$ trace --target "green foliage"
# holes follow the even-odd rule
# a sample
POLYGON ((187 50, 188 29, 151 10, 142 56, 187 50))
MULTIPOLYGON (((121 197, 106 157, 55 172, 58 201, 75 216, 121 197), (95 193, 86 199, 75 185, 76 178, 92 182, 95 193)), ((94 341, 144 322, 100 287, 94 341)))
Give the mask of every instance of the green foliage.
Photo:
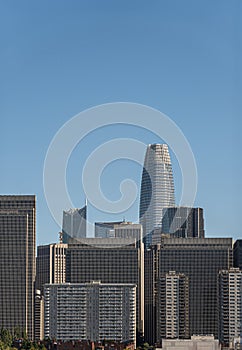
POLYGON ((31 342, 28 338, 26 332, 21 329, 18 327, 16 327, 12 333, 8 329, 4 328, 3 327, 0 331, 0 350, 17 350, 13 345, 14 340, 19 339, 23 339, 22 345, 21 349, 26 350, 46 350, 44 344, 36 344, 35 342, 31 342))
POLYGON ((4 347, 9 347, 11 346, 13 341, 13 337, 11 333, 8 329, 2 328, 0 334, 0 338, 3 343, 6 346, 4 347))
POLYGON ((151 346, 146 342, 142 344, 142 345, 136 348, 139 350, 144 350, 153 349, 153 346, 151 346))

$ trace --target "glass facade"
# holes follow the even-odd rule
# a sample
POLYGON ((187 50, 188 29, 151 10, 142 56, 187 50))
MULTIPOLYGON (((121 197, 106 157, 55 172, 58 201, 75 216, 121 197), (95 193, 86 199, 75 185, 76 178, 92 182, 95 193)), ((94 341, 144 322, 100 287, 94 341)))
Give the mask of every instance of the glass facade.
POLYGON ((205 234, 204 233, 204 225, 203 210, 202 208, 180 207, 172 207, 163 209, 162 226, 162 232, 171 234, 174 237, 191 238, 193 237, 204 238, 205 234))
POLYGON ((140 222, 143 226, 143 230, 145 247, 147 247, 151 244, 152 236, 151 231, 156 228, 161 227, 162 223, 162 210, 166 207, 175 207, 175 199, 173 175, 171 162, 168 147, 166 144, 152 144, 147 146, 142 176, 140 202, 140 213, 139 211, 140 222))
POLYGON ((67 211, 63 211, 63 223, 62 227, 63 239, 63 243, 64 243, 68 244, 70 239, 73 238, 77 239, 86 237, 86 225, 87 211, 87 207, 86 204, 83 208, 79 209, 71 209, 67 211))

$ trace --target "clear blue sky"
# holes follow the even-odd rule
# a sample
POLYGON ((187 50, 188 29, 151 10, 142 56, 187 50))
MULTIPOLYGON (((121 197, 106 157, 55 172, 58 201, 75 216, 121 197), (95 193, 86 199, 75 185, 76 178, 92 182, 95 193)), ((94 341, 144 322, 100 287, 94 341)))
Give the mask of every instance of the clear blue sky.
MULTIPOLYGON (((241 71, 242 53, 242 0, 159 0, 153 1, 131 0, 56 0, 22 1, 3 0, 0 5, 1 54, 0 59, 0 104, 1 126, 0 151, 1 162, 0 193, 4 194, 35 193, 38 199, 37 218, 38 243, 45 243, 56 240, 59 228, 53 220, 45 202, 42 181, 44 159, 50 142, 60 127, 73 116, 85 109, 100 104, 118 101, 128 101, 149 105, 169 115, 181 129, 190 143, 196 159, 198 168, 198 191, 195 205, 205 208, 206 236, 230 236, 236 238, 242 237, 241 221, 242 173, 242 113, 242 75, 241 71)), ((94 146, 113 137, 131 137, 135 134, 137 138, 146 143, 158 142, 154 135, 127 127, 101 129, 75 149, 69 163, 67 174, 68 188, 76 207, 84 205, 85 196, 82 189, 81 178, 82 163, 94 146)), ((124 163, 120 161, 107 168, 103 175, 103 189, 107 196, 119 197, 119 184, 127 169, 139 186, 141 169, 136 165, 124 163)), ((108 216, 94 210, 91 206, 89 212, 90 220, 107 220, 108 216)), ((177 197, 180 190, 180 173, 175 159, 173 159, 177 197)), ((133 220, 138 209, 138 199, 133 209, 125 215, 127 219, 133 220)))

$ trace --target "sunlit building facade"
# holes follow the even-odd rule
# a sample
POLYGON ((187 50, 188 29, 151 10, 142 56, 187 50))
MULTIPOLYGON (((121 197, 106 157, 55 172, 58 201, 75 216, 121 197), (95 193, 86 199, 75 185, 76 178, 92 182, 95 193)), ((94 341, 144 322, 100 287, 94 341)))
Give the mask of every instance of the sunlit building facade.
POLYGON ((83 284, 74 284, 70 283, 62 284, 49 284, 45 285, 45 337, 54 338, 58 340, 79 340, 102 341, 131 342, 136 344, 136 286, 132 284, 104 284, 99 281, 94 281, 83 284))
POLYGON ((144 243, 146 248, 151 244, 152 238, 152 230, 162 226, 162 220, 163 208, 168 207, 174 207, 175 203, 174 182, 173 177, 172 166, 168 146, 165 144, 150 144, 147 148, 145 157, 141 184, 140 207, 139 214, 140 222, 143 226, 144 243))

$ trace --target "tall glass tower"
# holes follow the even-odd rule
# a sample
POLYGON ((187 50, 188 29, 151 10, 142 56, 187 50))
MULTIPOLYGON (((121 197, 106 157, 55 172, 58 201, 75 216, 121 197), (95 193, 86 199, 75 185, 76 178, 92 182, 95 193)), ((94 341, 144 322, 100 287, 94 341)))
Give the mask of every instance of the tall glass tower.
POLYGON ((146 249, 151 244, 152 236, 152 230, 162 227, 162 212, 163 208, 175 206, 175 202, 174 185, 172 167, 168 147, 166 144, 151 144, 147 146, 142 176, 140 202, 140 214, 139 212, 140 222, 143 226, 144 241, 146 249))
POLYGON ((78 239, 87 237, 86 236, 86 229, 87 209, 87 205, 86 205, 82 208, 78 208, 74 209, 74 208, 67 211, 63 211, 63 222, 62 227, 63 239, 63 243, 67 244, 70 243, 70 239, 74 238, 78 239))

